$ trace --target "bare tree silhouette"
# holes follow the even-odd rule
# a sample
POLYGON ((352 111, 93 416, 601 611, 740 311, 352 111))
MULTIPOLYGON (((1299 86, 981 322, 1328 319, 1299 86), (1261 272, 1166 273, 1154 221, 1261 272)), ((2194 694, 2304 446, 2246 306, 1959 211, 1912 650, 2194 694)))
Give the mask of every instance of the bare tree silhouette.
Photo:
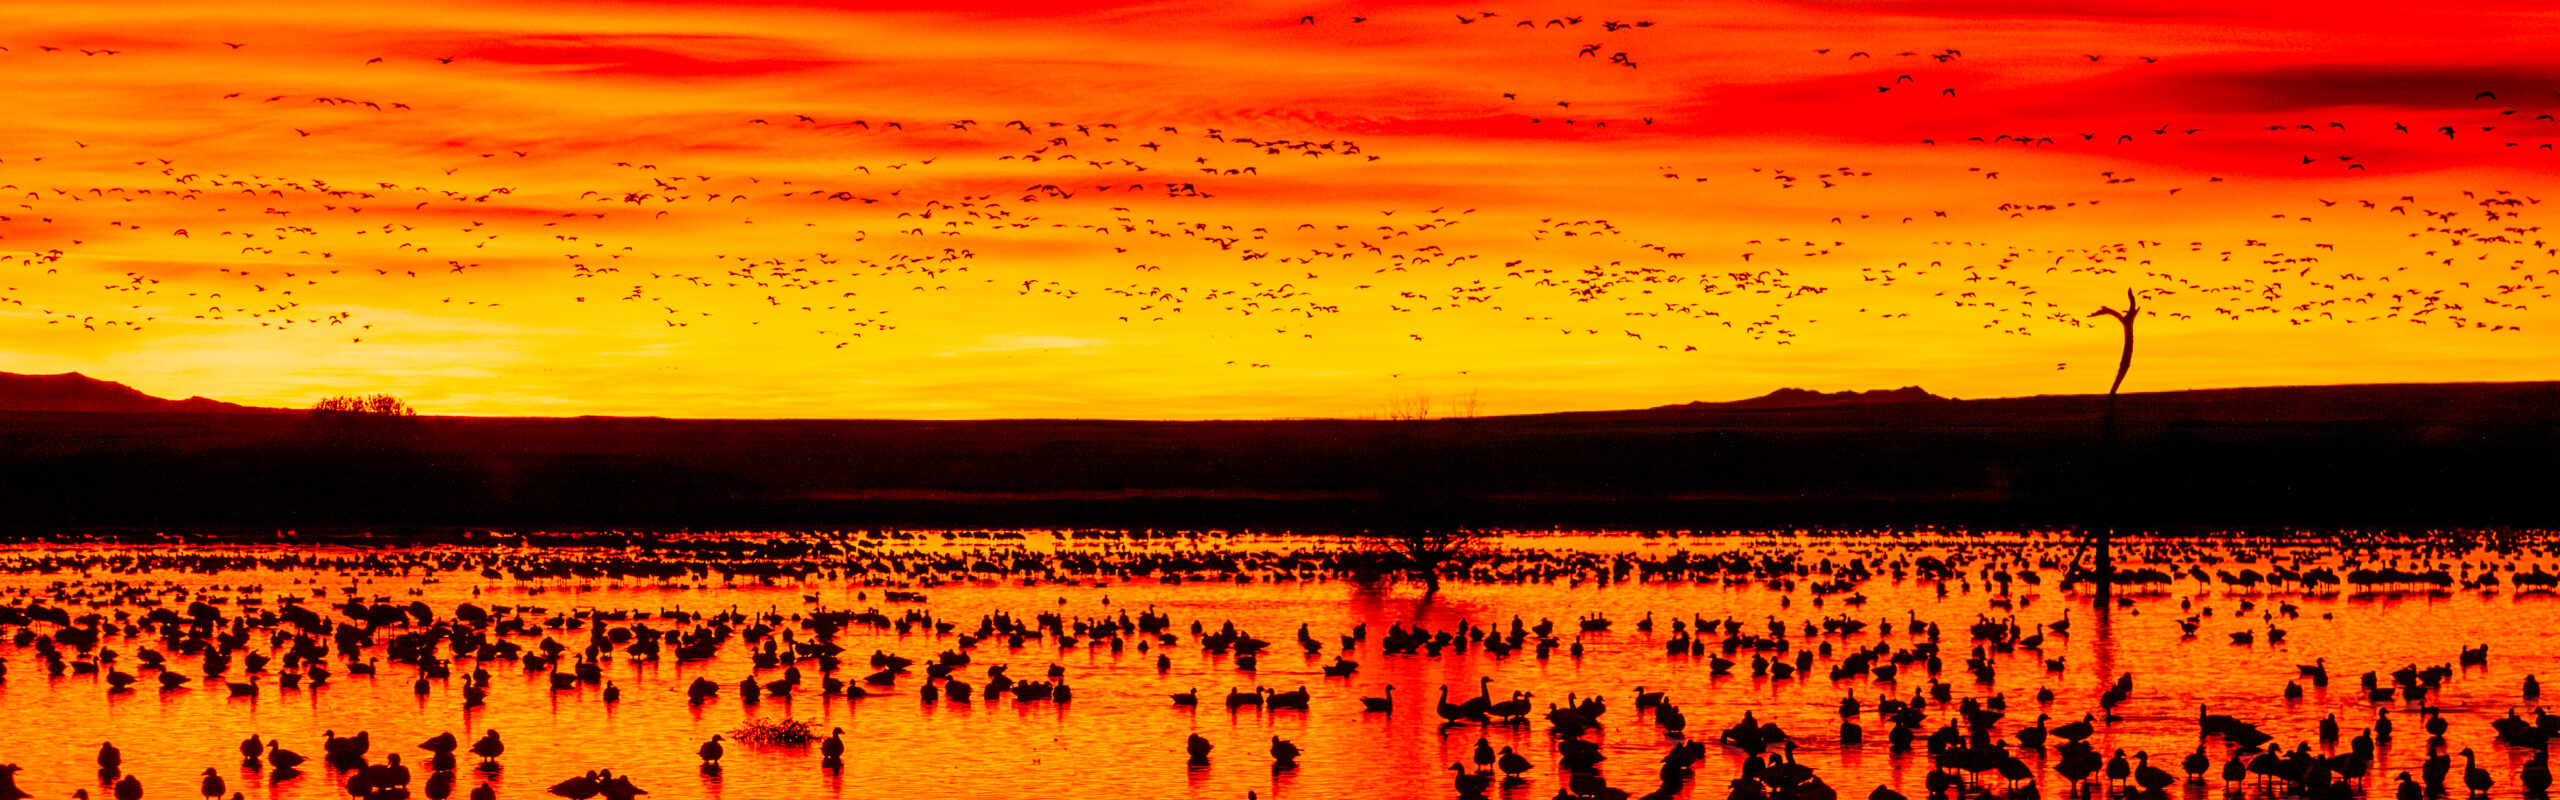
POLYGON ((2140 312, 2136 293, 2128 288, 2126 309, 2119 311, 2103 306, 2091 315, 2113 317, 2121 323, 2123 337, 2119 365, 2109 390, 2102 420, 2101 443, 2101 462, 2108 499, 2104 517, 2095 535, 2096 562, 2095 566, 2098 600, 2102 608, 2111 600, 2114 569, 2111 550, 2112 538, 2121 509, 2122 476, 2116 473, 2118 462, 2116 424, 2119 391, 2130 369, 2134 352, 2135 323, 2140 312))
POLYGON ((1439 591, 1443 568, 1473 549, 1486 535, 1479 524, 1482 483, 1490 467, 1478 423, 1473 396, 1444 406, 1453 418, 1432 419, 1426 397, 1417 395, 1403 406, 1412 413, 1392 417, 1396 432, 1380 439, 1370 462, 1378 468, 1377 499, 1366 519, 1351 526, 1369 540, 1373 568, 1423 581, 1427 595, 1439 591))
POLYGON ((1476 547, 1484 535, 1481 531, 1456 525, 1406 521, 1364 531, 1372 543, 1372 550, 1380 568, 1419 579, 1424 583, 1426 596, 1435 595, 1440 588, 1443 567, 1476 547))

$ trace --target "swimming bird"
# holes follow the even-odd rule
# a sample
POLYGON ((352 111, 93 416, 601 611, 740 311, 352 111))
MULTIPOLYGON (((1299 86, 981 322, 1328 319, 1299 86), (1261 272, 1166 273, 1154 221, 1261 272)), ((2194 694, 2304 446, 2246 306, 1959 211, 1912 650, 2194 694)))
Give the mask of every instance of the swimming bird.
POLYGON ((1225 701, 1226 706, 1231 709, 1249 706, 1258 708, 1264 706, 1264 697, 1259 687, 1255 693, 1244 693, 1232 688, 1225 701))
POLYGON ((268 764, 280 772, 290 771, 307 761, 306 757, 282 748, 279 740, 270 740, 268 744, 267 759, 268 764))
POLYGON ((1361 698, 1364 710, 1370 712, 1391 713, 1393 709, 1393 695, 1394 687, 1391 683, 1384 687, 1384 694, 1380 697, 1365 697, 1361 698))
POLYGON ((2054 727, 2050 730, 2051 735, 2060 737, 2069 742, 2080 742, 2094 734, 2094 715, 2084 714, 2083 720, 2077 721, 2054 727))
POLYGON ((613 775, 610 770, 605 770, 600 773, 598 784, 599 794, 607 800, 634 800, 637 796, 649 793, 637 787, 626 777, 613 775))
POLYGON ((601 794, 601 787, 597 779, 597 772, 590 771, 584 775, 566 780, 554 785, 547 790, 551 794, 576 800, 588 800, 601 794))
POLYGON ((823 742, 821 746, 822 761, 831 763, 840 762, 845 749, 845 745, 841 737, 844 732, 842 728, 838 727, 833 729, 828 739, 823 742))

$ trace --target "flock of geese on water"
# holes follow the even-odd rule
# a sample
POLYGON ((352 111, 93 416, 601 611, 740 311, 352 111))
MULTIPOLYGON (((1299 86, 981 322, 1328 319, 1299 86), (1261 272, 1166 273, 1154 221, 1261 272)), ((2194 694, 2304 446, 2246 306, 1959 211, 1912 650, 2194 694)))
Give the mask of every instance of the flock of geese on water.
MULTIPOLYGON (((995 700, 1065 704, 1074 698, 1064 666, 1025 680, 989 664, 975 686, 963 676, 978 645, 1153 650, 1158 674, 1171 675, 1182 630, 1168 613, 1106 609, 1095 615, 987 613, 971 629, 926 611, 926 589, 999 575, 1029 585, 1107 580, 1330 580, 1355 574, 1363 554, 1319 549, 1178 551, 1112 540, 1091 550, 882 551, 796 538, 720 545, 741 560, 662 552, 537 552, 460 548, 402 553, 243 555, 162 550, 0 559, 0 570, 62 569, 89 577, 11 590, 0 621, 12 647, 33 651, 49 677, 97 676, 110 693, 219 686, 233 698, 319 688, 338 675, 382 676, 386 663, 410 670, 419 697, 460 676, 465 710, 489 701, 493 668, 509 664, 563 692, 599 687, 606 704, 623 700, 605 665, 707 660, 740 639, 756 673, 731 685, 696 676, 683 690, 692 705, 801 693, 809 664, 825 697, 888 697, 921 666, 924 680, 907 694, 926 704, 995 700), (136 567, 217 576, 232 570, 336 569, 370 576, 430 571, 529 580, 560 576, 732 582, 826 573, 861 599, 911 606, 902 612, 831 610, 814 594, 803 611, 555 610, 529 604, 432 606, 323 586, 97 578, 91 569, 136 567), (925 635, 957 645, 922 661, 874 650, 866 678, 839 677, 852 654, 836 640, 862 631, 925 635)), ((1866 681, 1872 697, 1844 689, 1835 746, 1865 746, 1873 724, 1892 753, 1928 753, 1927 794, 2032 799, 2048 769, 2075 797, 2097 786, 2135 798, 2163 798, 2171 787, 2215 783, 2323 800, 2357 797, 2394 732, 2394 710, 2414 716, 2427 735, 2423 766, 2392 776, 2397 800, 2445 796, 2454 781, 2475 798, 2508 781, 2541 798, 2552 783, 2546 752, 2560 716, 2509 713, 2488 726, 2498 742, 2534 752, 2512 779, 2492 775, 2471 747, 2452 749, 2449 720, 2430 698, 2490 657, 2487 645, 2460 648, 2453 663, 2367 671, 2357 678, 2374 716, 2338 751, 2346 725, 2333 713, 2288 749, 2250 720, 2200 707, 2195 750, 2163 759, 2089 743, 2138 689, 2132 673, 2119 674, 2090 712, 2057 714, 2053 689, 2038 690, 2033 722, 2004 729, 2008 696, 1962 697, 1939 676, 1951 659, 1986 688, 1997 673, 1994 656, 2034 653, 2050 675, 2070 668, 2041 649, 2071 635, 2071 615, 2022 626, 2010 588, 2043 583, 2039 568, 2076 578, 2062 544, 1957 542, 1826 555, 1823 545, 1761 542, 1736 549, 1615 554, 1490 548, 1454 557, 1449 572, 1490 583, 1722 582, 1810 594, 1812 604, 1864 605, 1858 585, 1882 576, 1992 592, 1991 612, 1952 632, 1912 611, 1874 621, 1872 644, 1853 644, 1871 623, 1842 612, 1802 621, 1643 617, 1630 626, 1658 642, 1665 657, 1720 677, 1742 670, 1761 680, 1866 681), (1969 644, 1941 650, 1950 632, 1969 644)), ((1443 684, 1427 707, 1446 735, 1473 726, 1549 726, 1562 798, 1676 797, 1693 783, 1711 748, 1744 755, 1729 787, 1731 800, 1834 800, 1839 793, 1796 754, 1809 740, 1746 712, 1707 741, 1668 692, 1634 687, 1628 723, 1601 694, 1541 704, 1531 689, 1498 694, 1486 675, 1468 697, 1443 684), (1657 788, 1639 795, 1602 777, 1603 748, 1589 737, 1609 724, 1649 726, 1666 736, 1657 788)), ((2471 543, 2348 542, 2346 547, 2221 547, 2164 542, 2128 546, 2129 590, 2164 594, 2141 583, 2145 563, 2174 581, 2299 588, 2306 597, 2343 582, 2369 592, 2548 586, 2542 568, 2500 559, 2528 543, 2495 538, 2471 543)), ((1610 631, 1618 621, 1591 613, 1562 626, 1544 618, 1437 630, 1396 621, 1375 642, 1379 658, 1582 653, 1582 636, 1610 631)), ((398 753, 376 753, 366 732, 321 741, 321 763, 353 798, 408 798, 416 778, 398 753)), ((427 774, 417 791, 438 800, 456 793, 463 750, 493 775, 507 746, 495 729, 468 744, 448 732, 421 743, 427 774)), ((1448 766, 1459 797, 1523 785, 1540 766, 1527 755, 1478 737, 1470 760, 1448 766)), ((1292 642, 1329 677, 1352 677, 1372 636, 1365 622, 1328 642, 1301 623, 1292 642)), ((1236 627, 1191 621, 1190 642, 1248 674, 1278 646, 1236 627)), ((1308 711, 1320 701, 1305 688, 1172 694, 1173 705, 1308 711)), ((2293 601, 2237 597, 2233 645, 2283 641, 2278 621, 2302 614, 2293 601)), ((238 743, 241 765, 273 785, 296 779, 310 759, 275 739, 252 735, 238 743)), ((557 797, 626 800, 648 792, 602 768, 548 787, 557 797)), ((139 800, 144 788, 114 743, 101 744, 96 759, 100 795, 139 800)), ((2192 640, 2216 611, 2203 592, 2178 599, 2183 634, 2192 640)), ((2286 698, 2330 682, 2325 656, 2299 666, 2286 698)), ((1413 713, 1389 685, 1360 701, 1362 714, 1413 713)), ((1266 746, 1273 770, 1294 770, 1305 751, 1275 735, 1266 746)), ((718 774, 730 738, 715 734, 696 749, 705 774, 718 774)), ((844 768, 845 729, 817 741, 823 768, 844 768)), ((1191 764, 1206 767, 1217 744, 1195 732, 1184 743, 1191 764)), ((17 785, 18 765, 0 765, 0 800, 34 797, 17 785)), ((221 800, 230 788, 219 769, 203 770, 200 796, 221 800)), ((2516 698, 2538 700, 2538 678, 2525 676, 2516 698)), ((484 782, 466 792, 472 800, 494 800, 496 788, 484 782)), ((1869 800, 1906 800, 1891 786, 1876 786, 1869 800)), ((534 597, 558 587, 518 586, 534 597)))

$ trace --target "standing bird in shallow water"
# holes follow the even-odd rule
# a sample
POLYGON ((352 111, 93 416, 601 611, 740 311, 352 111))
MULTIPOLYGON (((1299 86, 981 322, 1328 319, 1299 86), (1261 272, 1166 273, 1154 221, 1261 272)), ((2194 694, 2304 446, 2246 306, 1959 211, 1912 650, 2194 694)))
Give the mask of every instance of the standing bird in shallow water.
POLYGON ((2040 714, 2033 726, 2021 729, 2015 735, 2020 745, 2040 753, 2049 734, 2048 724, 2050 719, 2049 715, 2040 714))
POLYGON ((2473 750, 2467 747, 2461 754, 2465 758, 2464 783, 2473 796, 2485 796, 2493 784, 2491 777, 2487 771, 2477 766, 2473 750))
POLYGON ((208 768, 203 771, 202 776, 201 790, 204 797, 218 800, 227 788, 224 780, 214 768, 208 768))
POLYGON ((1185 746, 1189 756, 1189 763, 1195 766, 1201 766, 1209 763, 1209 755, 1213 748, 1213 744, 1196 733, 1189 735, 1185 746))
POLYGON ((110 742, 102 743, 98 752, 96 760, 102 774, 113 775, 119 771, 121 762, 121 752, 110 742))
POLYGON ((1446 721, 1454 723, 1467 719, 1468 715, 1465 707, 1461 704, 1453 703, 1448 700, 1448 686, 1444 684, 1441 688, 1436 710, 1438 714, 1446 721))
POLYGON ((2137 753, 2137 763, 2133 772, 2134 782, 2147 792, 2155 794, 2176 783, 2176 779, 2166 771, 2149 765, 2147 751, 2137 753))
POLYGON ((497 731, 490 729, 471 746, 470 751, 482 758, 484 767, 493 766, 495 761, 505 751, 505 745, 501 740, 497 731))
POLYGON ((724 739, 721 735, 716 734, 698 748, 698 754, 706 766, 718 766, 724 751, 722 744, 724 739))
POLYGON ((113 796, 118 800, 139 800, 142 796, 142 787, 135 777, 127 775, 116 782, 113 787, 113 796))

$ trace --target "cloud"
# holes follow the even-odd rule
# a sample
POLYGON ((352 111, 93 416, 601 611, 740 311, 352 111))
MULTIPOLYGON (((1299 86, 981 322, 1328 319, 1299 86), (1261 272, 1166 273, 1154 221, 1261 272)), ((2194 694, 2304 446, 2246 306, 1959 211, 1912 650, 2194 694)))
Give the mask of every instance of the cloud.
POLYGON ((776 41, 734 37, 596 36, 563 35, 515 38, 465 49, 460 55, 475 60, 506 64, 561 68, 577 74, 677 79, 755 77, 841 66, 844 62, 799 53, 779 54, 790 47, 776 41))
POLYGON ((2547 101, 2560 89, 2560 68, 2548 63, 2410 65, 2330 63, 2290 63, 2171 73, 2154 84, 2153 92, 2203 110, 2263 112, 2342 107, 2380 107, 2425 110, 2500 110, 2527 105, 2551 106, 2547 101), (2497 99, 2478 99, 2483 91, 2496 93, 2497 99))
POLYGON ((971 353, 1004 352, 1030 350, 1089 350, 1107 345, 1108 341, 1103 339, 1045 335, 1019 334, 997 334, 983 337, 972 343, 940 354, 950 356, 971 353))

